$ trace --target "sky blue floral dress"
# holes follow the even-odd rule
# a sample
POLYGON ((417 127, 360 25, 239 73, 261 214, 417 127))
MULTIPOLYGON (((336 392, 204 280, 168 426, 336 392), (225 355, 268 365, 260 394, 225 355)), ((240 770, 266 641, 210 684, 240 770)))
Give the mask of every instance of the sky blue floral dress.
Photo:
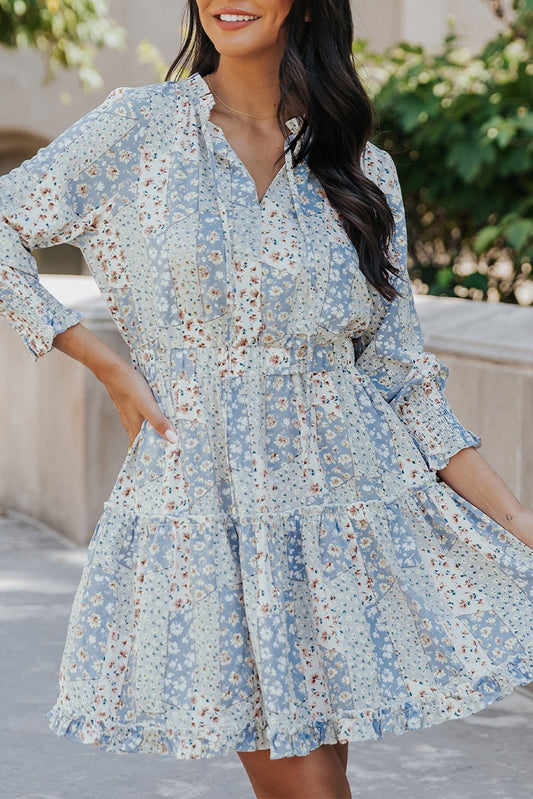
MULTIPOLYGON (((475 712, 533 678, 533 552, 438 480, 437 472, 460 449, 480 444, 458 421, 443 396, 447 370, 423 345, 406 272, 406 234, 400 189, 391 157, 369 144, 364 155, 364 169, 386 194, 397 224, 390 257, 402 272, 397 284, 404 296, 388 304, 364 281, 356 254, 325 194, 305 163, 293 169, 288 155, 260 203, 251 177, 209 115, 214 101, 205 81, 197 74, 181 82, 115 90, 104 103, 0 182, 2 205, 0 307, 35 359, 50 350, 54 335, 79 321, 80 315, 57 302, 39 282, 31 249, 67 241, 80 247, 136 365, 179 434, 178 445, 164 441, 145 420, 130 448, 92 538, 72 610, 60 672, 59 698, 47 715, 54 733, 116 752, 149 752, 191 758, 269 747, 272 758, 305 754, 322 744, 380 737, 386 731, 400 733, 475 712)), ((287 125, 293 136, 300 121, 287 125)))

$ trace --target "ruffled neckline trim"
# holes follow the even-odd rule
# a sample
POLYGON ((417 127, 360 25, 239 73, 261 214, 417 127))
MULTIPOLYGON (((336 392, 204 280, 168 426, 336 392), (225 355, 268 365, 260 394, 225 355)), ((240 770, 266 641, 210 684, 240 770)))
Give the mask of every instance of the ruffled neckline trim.
MULTIPOLYGON (((198 102, 200 114, 203 120, 208 121, 210 117, 210 113, 215 103, 215 99, 206 81, 200 74, 196 72, 189 77, 187 81, 194 91, 198 102)), ((297 134, 300 129, 304 119, 298 115, 286 121, 286 125, 293 136, 297 134)))

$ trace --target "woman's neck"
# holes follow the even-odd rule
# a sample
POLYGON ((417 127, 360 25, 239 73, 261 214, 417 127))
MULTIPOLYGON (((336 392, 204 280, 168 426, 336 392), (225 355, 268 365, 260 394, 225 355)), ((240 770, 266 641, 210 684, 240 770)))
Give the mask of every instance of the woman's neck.
POLYGON ((251 62, 244 63, 242 59, 230 59, 221 57, 217 68, 208 78, 213 91, 222 103, 250 117, 275 118, 280 98, 279 79, 279 61, 273 64, 271 60, 263 63, 257 57, 251 62))

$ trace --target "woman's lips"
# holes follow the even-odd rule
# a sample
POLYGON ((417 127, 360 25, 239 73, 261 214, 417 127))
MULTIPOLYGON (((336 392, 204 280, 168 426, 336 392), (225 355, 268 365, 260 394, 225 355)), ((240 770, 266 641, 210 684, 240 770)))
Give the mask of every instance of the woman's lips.
MULTIPOLYGON (((250 25, 257 21, 259 17, 247 19, 235 20, 234 21, 224 20, 217 16, 214 17, 214 18, 217 25, 223 30, 237 30, 250 25)), ((226 17, 226 14, 222 15, 226 17)))

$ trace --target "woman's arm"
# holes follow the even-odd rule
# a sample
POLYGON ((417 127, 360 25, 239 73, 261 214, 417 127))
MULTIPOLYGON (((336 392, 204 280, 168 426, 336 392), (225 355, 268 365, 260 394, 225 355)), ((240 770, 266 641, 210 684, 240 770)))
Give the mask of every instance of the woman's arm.
MULTIPOLYGON (((136 112, 129 90, 118 89, 111 93, 102 104, 76 122, 47 146, 7 174, 0 176, 0 313, 21 337, 32 358, 36 360, 51 349, 54 337, 80 321, 82 314, 63 305, 40 283, 36 260, 32 254, 35 249, 66 243, 81 246, 86 236, 93 234, 95 230, 115 213, 116 206, 121 204, 128 185, 138 179, 131 164, 120 160, 116 154, 123 147, 141 147, 145 133, 145 123, 136 112), (105 177, 110 164, 117 170, 111 181, 105 177)), ((109 262, 102 258, 98 284, 103 287, 107 280, 106 268, 115 269, 116 265, 112 257, 109 262)))
POLYGON ((528 546, 533 549, 533 512, 521 504, 503 480, 474 447, 469 447, 461 450, 451 457, 447 465, 437 472, 441 479, 445 482, 458 494, 487 515, 528 546))
POLYGON ((407 265, 407 230, 401 190, 395 166, 390 156, 372 146, 367 149, 365 172, 386 195, 395 220, 394 233, 389 250, 389 258, 399 272, 391 281, 401 294, 390 302, 384 299, 373 286, 367 286, 372 303, 371 317, 368 327, 355 342, 355 353, 358 372, 364 373, 398 416, 414 439, 429 468, 436 471, 446 466, 451 456, 464 449, 479 446, 479 438, 461 424, 447 401, 444 392, 448 375, 447 367, 433 354, 425 351, 420 321, 417 315, 407 265))
POLYGON ((112 349, 79 322, 55 336, 52 343, 55 348, 87 366, 104 385, 118 412, 131 444, 139 431, 143 420, 147 419, 153 428, 162 436, 172 443, 178 442, 178 436, 173 426, 163 414, 146 380, 136 369, 125 361, 112 349))

